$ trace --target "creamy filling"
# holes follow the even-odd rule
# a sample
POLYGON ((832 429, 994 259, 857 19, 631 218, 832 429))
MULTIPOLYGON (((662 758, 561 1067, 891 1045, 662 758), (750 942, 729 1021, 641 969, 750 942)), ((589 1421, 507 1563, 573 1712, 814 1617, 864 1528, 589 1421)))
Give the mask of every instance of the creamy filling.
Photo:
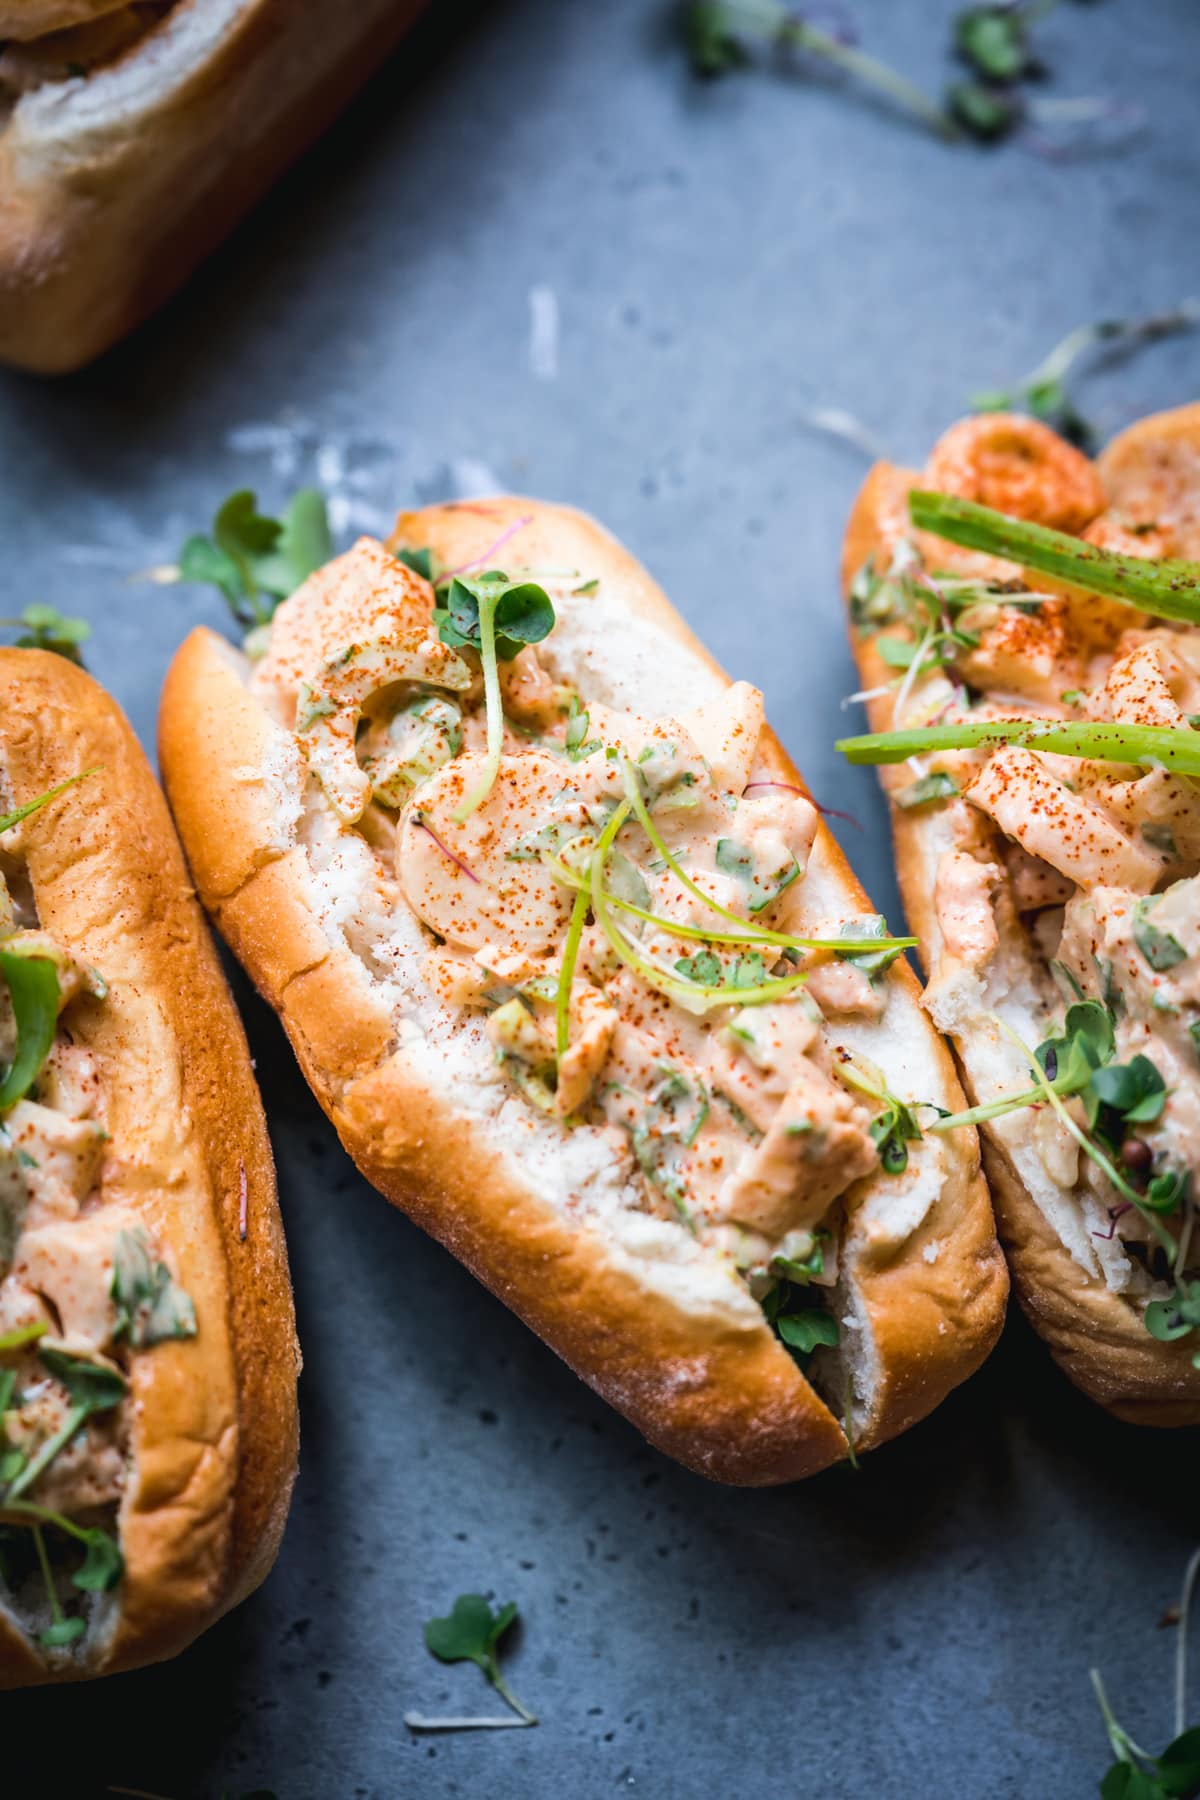
MULTIPOLYGON (((1198 1268, 1193 1183, 1200 1141, 1200 789, 1172 773, 1004 746, 939 753, 891 776, 896 804, 921 808, 924 880, 936 903, 926 1004, 936 1024, 964 1044, 976 1098, 983 1107, 1038 1089, 1028 1053, 1092 1019, 1106 1071, 1061 1101, 1070 1123, 1045 1095, 989 1121, 1031 1194, 1077 1263, 1118 1292, 1159 1300, 1198 1268)), ((857 623, 866 634, 917 649, 882 653, 909 666, 896 685, 895 726, 1028 717, 1185 727, 1200 721, 1200 639, 1193 630, 1143 624, 1131 609, 1074 594, 1031 596, 999 566, 983 582, 943 577, 933 541, 900 547, 890 578, 859 583, 857 623)), ((1078 1048, 1062 1043, 1040 1055, 1053 1075, 1078 1048)), ((1152 554, 1141 537, 1126 534, 1139 555, 1152 554)), ((1087 536, 1105 542, 1098 520, 1087 536)))
POLYGON ((897 1128, 882 1171, 879 1121, 894 1101, 906 1109, 927 1098, 928 1057, 883 975, 895 952, 838 954, 837 938, 878 938, 879 918, 847 920, 840 875, 824 861, 813 805, 761 762, 762 696, 744 683, 729 689, 704 664, 595 586, 543 580, 556 616, 544 642, 501 658, 496 672, 505 728, 489 778, 487 702, 477 652, 437 644, 430 589, 366 540, 281 605, 250 685, 278 726, 262 777, 276 783, 286 767, 316 896, 330 936, 350 946, 386 994, 404 1053, 520 1166, 523 1181, 586 1228, 602 1227, 610 1253, 681 1304, 746 1328, 789 1308, 809 1322, 775 1326, 801 1357, 837 1334, 820 1296, 838 1281, 844 1205, 852 1201, 872 1242, 900 1243, 921 1224, 939 1195, 943 1147, 897 1128), (792 939, 833 938, 835 947, 808 949, 792 939))
POLYGON ((76 1654, 108 1617, 121 1575, 119 1516, 130 1467, 128 1372, 130 1355, 168 1338, 195 1334, 194 1311, 131 1208, 105 1198, 103 1177, 108 1143, 105 1096, 98 1062, 71 1032, 72 1004, 85 994, 102 1001, 107 991, 100 976, 39 928, 31 888, 19 860, 0 852, 0 1291, 0 1603, 54 1660, 76 1654))

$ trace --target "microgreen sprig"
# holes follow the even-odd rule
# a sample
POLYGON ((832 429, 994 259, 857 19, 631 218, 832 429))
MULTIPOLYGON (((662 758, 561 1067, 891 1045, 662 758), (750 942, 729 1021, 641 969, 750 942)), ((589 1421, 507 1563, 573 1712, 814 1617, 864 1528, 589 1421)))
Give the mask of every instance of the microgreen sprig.
POLYGON ((1147 559, 1112 552, 1047 526, 1015 518, 966 499, 934 491, 912 490, 909 494, 909 513, 914 526, 949 541, 1032 568, 1089 592, 1102 594, 1159 617, 1200 625, 1200 564, 1179 559, 1147 559))
MULTIPOLYGON (((851 935, 829 938, 803 937, 760 930, 751 923, 742 921, 743 929, 737 932, 726 932, 673 920, 652 912, 608 891, 606 897, 609 905, 668 935, 695 942, 729 945, 745 948, 766 945, 783 949, 835 951, 839 956, 897 953, 917 945, 918 940, 910 937, 851 935)), ((573 871, 558 857, 546 851, 541 859, 561 883, 578 891, 587 887, 587 879, 573 871)), ((739 916, 722 910, 722 915, 735 919, 739 916)), ((718 903, 709 899, 708 904, 716 911, 718 903)))
POLYGON ((882 1110, 872 1119, 869 1133, 879 1155, 881 1165, 886 1173, 896 1175, 903 1173, 908 1165, 907 1143, 921 1140, 923 1134, 915 1116, 916 1106, 904 1102, 888 1088, 883 1072, 844 1048, 839 1055, 835 1071, 844 1084, 880 1102, 882 1110))
POLYGON ((31 603, 23 608, 19 616, 0 619, 0 627, 17 630, 22 634, 16 638, 16 647, 43 649, 57 654, 81 667, 83 663, 81 647, 91 636, 91 626, 85 619, 65 616, 54 607, 43 603, 31 603))
POLYGON ((194 534, 182 546, 177 567, 161 577, 217 586, 238 622, 250 629, 268 624, 278 604, 333 555, 325 496, 318 489, 306 488, 296 492, 279 520, 260 513, 254 492, 245 489, 234 493, 217 510, 210 535, 194 534))
POLYGON ((747 42, 754 41, 773 48, 810 55, 841 69, 888 98, 904 112, 944 139, 953 140, 959 135, 952 118, 912 82, 856 46, 821 29, 778 0, 691 0, 682 13, 685 38, 695 73, 711 79, 743 66, 748 62, 747 42))
POLYGON ((544 588, 533 582, 510 582, 502 571, 492 570, 472 580, 457 574, 438 588, 439 603, 433 615, 442 642, 453 649, 470 648, 478 652, 484 679, 487 738, 485 769, 479 782, 462 800, 452 815, 459 824, 471 816, 490 794, 500 767, 504 725, 497 660, 512 660, 524 646, 543 641, 555 624, 554 606, 544 588))
POLYGON ((756 1004, 788 997, 808 979, 802 975, 735 989, 723 986, 708 986, 668 973, 635 948, 609 911, 610 897, 603 882, 609 853, 618 833, 630 816, 631 804, 627 799, 615 810, 599 840, 590 863, 589 884, 591 912, 615 955, 649 985, 692 1013, 701 1014, 722 1006, 756 1004))
POLYGON ((1047 1074, 1036 1052, 1030 1050, 1017 1033, 1002 1019, 996 1016, 996 1023, 1002 1033, 1025 1057, 1042 1098, 1050 1104, 1064 1127, 1089 1159, 1095 1163, 1123 1198, 1139 1210, 1173 1260, 1177 1252, 1176 1240, 1147 1202, 1146 1196, 1133 1188, 1098 1143, 1076 1123, 1047 1074))
POLYGON ((1174 1739, 1158 1757, 1143 1749, 1116 1720, 1098 1669, 1091 1669, 1090 1678, 1115 1760, 1100 1783, 1101 1800, 1193 1800, 1200 1791, 1200 1727, 1187 1728, 1187 1664, 1191 1603, 1200 1569, 1200 1549, 1188 1561, 1179 1604, 1175 1656, 1174 1739))
POLYGON ((1188 297, 1170 312, 1133 319, 1107 319, 1080 326, 1068 333, 1031 372, 1006 389, 975 394, 970 403, 976 411, 1023 410, 1053 427, 1070 440, 1088 449, 1096 436, 1089 422, 1079 412, 1070 393, 1068 378, 1081 359, 1097 348, 1131 349, 1195 327, 1200 321, 1200 297, 1188 297))
POLYGON ((516 1602, 510 1602, 495 1612, 485 1597, 475 1593, 457 1596, 449 1616, 427 1620, 422 1633, 427 1648, 438 1660, 449 1663, 473 1661, 517 1716, 513 1718, 431 1718, 412 1712, 404 1714, 404 1722, 411 1730, 426 1731, 535 1726, 538 1718, 517 1699, 504 1679, 499 1666, 499 1645, 518 1617, 516 1602))

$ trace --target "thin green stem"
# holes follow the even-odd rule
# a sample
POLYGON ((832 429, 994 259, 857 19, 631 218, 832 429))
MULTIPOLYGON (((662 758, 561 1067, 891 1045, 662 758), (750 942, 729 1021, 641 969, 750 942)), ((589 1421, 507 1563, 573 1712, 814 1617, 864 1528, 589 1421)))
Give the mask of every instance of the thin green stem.
POLYGON ((471 816, 490 794, 499 770, 503 743, 503 715, 495 640, 495 615, 499 597, 485 585, 479 595, 478 610, 480 633, 480 657, 484 677, 487 736, 487 748, 484 772, 478 784, 459 804, 451 814, 456 823, 462 823, 471 816))
POLYGON ((1150 1762, 1150 1754, 1136 1744, 1118 1723, 1110 1705, 1099 1671, 1094 1668, 1089 1671, 1091 1681, 1100 1709, 1111 1748, 1118 1761, 1136 1766, 1136 1757, 1150 1762))
POLYGON ((11 1330, 0 1337, 0 1353, 7 1352, 21 1348, 45 1335, 49 1328, 47 1321, 40 1321, 11 1330))
POLYGON ((609 897, 604 888, 604 875, 609 853, 619 831, 630 815, 632 802, 628 800, 621 804, 608 822, 592 856, 589 874, 590 900, 593 915, 615 955, 651 986, 692 1013, 703 1014, 718 1007, 756 1004, 787 997, 807 980, 804 975, 744 988, 713 988, 672 976, 637 951, 621 931, 609 911, 609 897))
POLYGON ((1187 1728, 1187 1677, 1188 1639, 1192 1601, 1197 1579, 1200 1574, 1200 1548, 1189 1558, 1180 1597, 1175 1666, 1175 1737, 1181 1736, 1187 1728))
POLYGON ((585 887, 581 886, 575 891, 556 1000, 556 1050, 559 1063, 566 1055, 569 1048, 570 1002, 575 970, 583 931, 589 904, 589 893, 585 887))
POLYGON ((40 1523, 34 1523, 31 1528, 40 1569, 46 1590, 52 1621, 56 1625, 62 1624, 64 1617, 53 1578, 53 1573, 45 1543, 44 1534, 40 1523))
POLYGON ((50 1524, 81 1542, 88 1542, 88 1531, 60 1513, 29 1502, 4 1498, 0 1502, 0 1514, 13 1513, 31 1518, 41 1523, 50 1524))
POLYGON ((916 85, 891 67, 853 45, 847 44, 805 21, 793 19, 780 27, 779 40, 797 49, 817 56, 847 72, 884 95, 899 107, 947 141, 957 140, 961 133, 948 114, 916 85))
MULTIPOLYGON (((608 904, 666 933, 689 941, 754 947, 763 945, 804 950, 835 950, 842 953, 857 954, 906 949, 917 945, 918 939, 909 937, 847 938, 802 938, 780 933, 759 932, 751 925, 737 933, 721 932, 664 918, 608 892, 606 896, 608 904)), ((557 880, 577 891, 587 886, 587 882, 558 858, 545 852, 542 859, 557 880)))
POLYGON ((959 545, 994 555, 1057 578, 1089 592, 1102 594, 1159 617, 1200 624, 1200 564, 1176 559, 1147 559, 1115 553, 1044 525, 1017 519, 968 500, 938 492, 911 490, 908 497, 913 526, 959 545))
POLYGON ((526 1725, 535 1726, 538 1722, 537 1717, 518 1700, 505 1681, 497 1667, 491 1674, 492 1684, 498 1693, 526 1725))
POLYGON ((72 1408, 60 1430, 44 1442, 37 1454, 14 1479, 4 1497, 4 1503, 9 1503, 28 1490, 61 1449, 67 1445, 89 1416, 90 1408, 87 1404, 78 1404, 72 1408))

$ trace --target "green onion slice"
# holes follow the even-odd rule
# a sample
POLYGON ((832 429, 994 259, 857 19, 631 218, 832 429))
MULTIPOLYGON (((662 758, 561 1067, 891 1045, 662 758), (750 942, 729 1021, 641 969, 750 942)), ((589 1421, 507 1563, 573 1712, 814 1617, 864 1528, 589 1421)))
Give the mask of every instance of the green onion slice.
POLYGON ((1020 520, 971 501, 935 491, 910 490, 909 515, 916 527, 958 545, 988 553, 1056 577, 1086 591, 1105 595, 1158 617, 1200 624, 1200 564, 1179 559, 1148 559, 1112 552, 1050 527, 1020 520))

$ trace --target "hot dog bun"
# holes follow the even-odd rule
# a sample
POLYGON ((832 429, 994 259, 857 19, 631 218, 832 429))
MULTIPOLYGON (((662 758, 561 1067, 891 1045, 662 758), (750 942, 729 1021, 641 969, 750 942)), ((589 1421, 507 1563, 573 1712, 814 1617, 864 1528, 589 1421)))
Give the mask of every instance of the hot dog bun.
POLYGON ((173 293, 300 153, 321 135, 362 82, 396 45, 420 9, 421 0, 363 0, 326 8, 304 0, 179 0, 173 5, 126 6, 131 39, 111 37, 115 11, 102 0, 48 0, 31 8, 8 6, 6 34, 22 39, 7 88, 0 58, 0 357, 37 372, 56 373, 78 368, 117 341, 173 293), (39 37, 71 25, 67 38, 39 37))
MULTIPOLYGON (((295 739, 248 688, 248 662, 208 630, 188 637, 168 674, 160 720, 161 766, 199 890, 220 930, 282 1019, 313 1090, 366 1177, 457 1256, 655 1444, 696 1470, 723 1481, 761 1485, 803 1477, 848 1454, 843 1414, 859 1449, 879 1443, 925 1415, 987 1355, 1001 1324, 1006 1284, 970 1133, 914 1175, 899 1194, 873 1178, 856 1187, 835 1307, 851 1322, 848 1355, 827 1363, 820 1391, 799 1372, 741 1283, 673 1224, 644 1236, 645 1216, 603 1209, 604 1169, 589 1163, 588 1130, 566 1131, 532 1113, 514 1128, 485 1064, 437 1060, 406 956, 383 947, 394 915, 396 945, 414 921, 355 831, 339 832, 336 870, 300 815, 331 817, 321 789, 305 779, 295 739), (589 1186, 600 1195, 589 1212, 578 1197, 589 1186)), ((548 645, 598 703, 721 693, 727 680, 640 565, 590 519, 568 509, 527 500, 491 499, 402 515, 395 542, 432 549, 445 568, 469 564, 502 538, 507 566, 582 572, 599 588, 573 593, 570 579, 552 587, 558 620, 548 645)), ((952 1106, 958 1092, 947 1052, 919 1011, 916 984, 902 959, 888 976, 887 1031, 875 1031, 870 1052, 896 1076, 952 1106)), ((276 614, 276 630, 297 655, 370 626, 372 597, 345 598, 345 558, 321 572, 276 614)), ((823 827, 805 878, 815 911, 869 912, 866 897, 823 827)), ((772 736, 762 752, 775 780, 802 785, 772 736)))
MULTIPOLYGON (((944 435, 923 472, 880 462, 870 470, 852 510, 845 535, 842 570, 845 593, 871 557, 877 570, 886 569, 898 543, 914 537, 906 505, 910 489, 938 487, 1141 556, 1160 555, 1163 533, 1171 532, 1170 554, 1195 556, 1200 548, 1200 404, 1143 420, 1113 441, 1093 466, 1039 422, 998 416, 960 423, 944 435)), ((1143 1314, 1151 1289, 1126 1285, 1129 1271, 1104 1243, 1113 1228, 1084 1219, 1050 1183, 1036 1195, 1028 1161, 1023 1175, 1003 1131, 982 1126, 984 1163, 1017 1295, 1033 1324, 1073 1383, 1123 1420, 1149 1425, 1176 1426, 1200 1423, 1200 1372, 1192 1363, 1194 1341, 1158 1342, 1146 1329, 1143 1314)), ((943 808, 903 809, 892 802, 891 813, 897 874, 910 927, 920 937, 922 961, 934 987, 948 960, 935 902, 939 867, 954 838, 943 808)), ((1026 573, 1026 585, 1067 597, 1067 645, 1082 637, 1110 657, 1119 633, 1144 622, 1136 612, 1026 573)), ((965 1020, 953 1038, 963 1082, 973 1104, 996 1097, 987 1076, 994 1047, 985 1031, 965 1020)), ((874 631, 850 630, 863 690, 879 690, 895 677, 878 650, 874 631)), ((970 571, 982 559, 937 540, 921 545, 928 567, 970 571)), ((895 688, 867 701, 870 728, 880 733, 894 728, 895 688)), ((1061 998, 1034 1007, 1031 1045, 1048 1036, 1064 1010, 1061 998)), ((913 778, 911 768, 897 764, 879 771, 886 791, 893 795, 913 778)), ((1022 570, 1002 564, 981 572, 1019 578, 1022 570)), ((1019 1059, 1009 1084, 1017 1089, 1029 1083, 1019 1059)), ((1007 926, 997 903, 1002 951, 1007 926)))
POLYGON ((70 1040, 97 1061, 108 1140, 99 1184, 81 1224, 130 1217, 194 1304, 195 1333, 120 1352, 129 1386, 127 1468, 117 1512, 124 1575, 110 1592, 96 1596, 88 1634, 68 1650, 43 1651, 0 1584, 0 1687, 124 1671, 175 1654, 261 1582, 274 1560, 287 1514, 297 1455, 296 1381, 299 1361, 270 1145, 242 1030, 188 879, 162 795, 122 712, 86 673, 42 650, 0 650, 0 766, 5 808, 19 806, 85 770, 95 770, 2 838, 27 873, 41 929, 104 976, 108 994, 71 1001, 62 1017, 70 1040))

